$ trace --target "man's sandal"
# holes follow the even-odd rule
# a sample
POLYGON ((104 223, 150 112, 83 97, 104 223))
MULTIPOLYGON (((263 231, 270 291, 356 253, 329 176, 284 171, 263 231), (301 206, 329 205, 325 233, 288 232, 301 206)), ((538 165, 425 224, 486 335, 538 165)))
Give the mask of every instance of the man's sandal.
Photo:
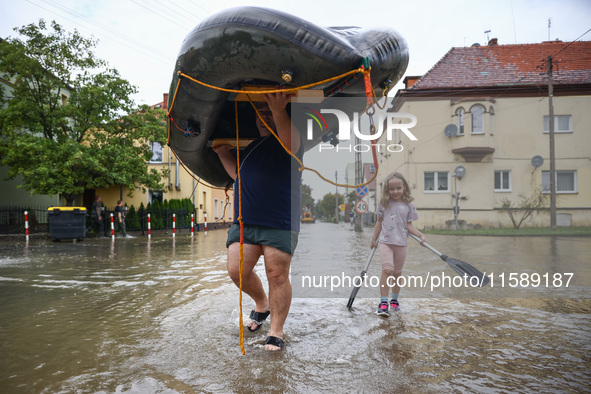
POLYGON ((273 336, 268 336, 265 342, 265 345, 270 345, 274 346, 279 347, 279 351, 283 349, 284 342, 281 338, 273 336))
POLYGON ((259 330, 262 326, 264 322, 269 315, 271 311, 262 312, 258 312, 254 310, 252 310, 249 317, 256 325, 257 326, 253 329, 249 326, 247 326, 248 331, 253 332, 255 332, 259 330))

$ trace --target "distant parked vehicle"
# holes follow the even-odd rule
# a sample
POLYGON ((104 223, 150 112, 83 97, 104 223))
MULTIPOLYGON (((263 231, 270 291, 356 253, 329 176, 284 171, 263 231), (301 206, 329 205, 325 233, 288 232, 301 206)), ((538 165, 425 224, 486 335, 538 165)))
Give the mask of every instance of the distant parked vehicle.
POLYGON ((302 215, 301 222, 304 223, 315 223, 315 219, 312 215, 311 212, 304 212, 302 215))

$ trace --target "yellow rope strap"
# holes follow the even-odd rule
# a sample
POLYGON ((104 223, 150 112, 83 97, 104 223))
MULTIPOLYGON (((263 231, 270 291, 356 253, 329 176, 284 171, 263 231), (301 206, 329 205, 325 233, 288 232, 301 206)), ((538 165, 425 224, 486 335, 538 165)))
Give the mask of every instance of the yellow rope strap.
POLYGON ((313 172, 319 176, 323 180, 335 186, 339 187, 356 188, 364 186, 370 184, 377 176, 377 163, 378 162, 374 163, 376 170, 372 178, 367 182, 356 185, 340 184, 330 180, 323 176, 320 172, 315 169, 308 167, 304 165, 301 159, 291 152, 284 144, 276 133, 264 120, 248 94, 247 92, 247 96, 257 115, 263 124, 278 141, 286 152, 297 161, 300 166, 297 170, 301 172, 307 170, 313 172))
MULTIPOLYGON (((374 159, 374 165, 376 169, 372 178, 367 182, 355 185, 337 183, 323 176, 320 172, 315 169, 304 166, 303 162, 286 147, 275 132, 265 123, 248 94, 244 89, 239 90, 222 88, 200 81, 178 70, 177 75, 188 79, 205 87, 230 93, 245 93, 260 119, 265 126, 280 143, 284 150, 300 164, 299 172, 306 170, 314 173, 323 180, 328 183, 338 187, 355 188, 361 187, 369 184, 374 181, 377 176, 377 157, 375 153, 375 148, 372 147, 374 159)), ((370 78, 370 74, 371 68, 366 69, 362 66, 337 76, 326 79, 321 81, 306 85, 284 89, 273 89, 256 91, 257 94, 267 94, 285 92, 291 92, 311 88, 317 86, 358 73, 363 73, 366 83, 370 78)), ((182 78, 178 78, 178 80, 172 103, 167 114, 169 120, 168 127, 168 144, 170 144, 171 123, 174 123, 171 113, 174 105, 180 84, 182 78)), ((184 169, 198 182, 205 186, 217 189, 224 189, 208 185, 195 178, 193 174, 189 171, 179 159, 174 150, 172 150, 176 158, 181 164, 184 169)), ((368 102, 371 97, 378 106, 375 93, 371 87, 371 96, 368 92, 368 102)), ((372 126, 372 135, 375 130, 372 126)))
MULTIPOLYGON (((291 92, 310 88, 314 87, 339 79, 343 78, 352 74, 362 73, 366 76, 369 72, 369 68, 367 71, 364 67, 360 67, 360 68, 352 70, 337 76, 325 79, 321 81, 298 87, 293 87, 285 89, 281 89, 259 90, 256 91, 257 94, 267 94, 285 92, 291 92)), ((205 83, 194 78, 178 70, 177 74, 179 77, 181 76, 186 78, 201 85, 212 89, 230 93, 244 93, 243 90, 228 89, 219 87, 205 83)))
MULTIPOLYGON (((240 227, 239 260, 239 324, 240 328, 239 337, 239 342, 242 354, 245 355, 242 298, 243 275, 244 263, 244 224, 242 220, 242 205, 241 182, 240 159, 239 128, 237 101, 235 101, 235 107, 237 166, 238 198, 238 220, 240 227)), ((369 184, 376 178, 378 165, 375 147, 372 148, 374 163, 376 170, 372 178, 367 182, 357 185, 338 184, 326 178, 316 170, 311 168, 305 167, 301 159, 292 153, 281 140, 277 134, 265 121, 260 114, 247 91, 243 89, 241 90, 226 89, 207 84, 179 71, 177 75, 182 76, 203 86, 217 90, 233 93, 245 93, 260 120, 270 132, 279 142, 285 151, 300 164, 299 171, 308 170, 317 174, 320 178, 329 183, 336 186, 357 188, 369 184)), ((357 73, 363 73, 366 85, 366 93, 368 100, 368 108, 371 102, 376 102, 376 96, 370 82, 370 69, 366 70, 363 66, 355 70, 352 70, 344 74, 315 83, 293 88, 257 91, 256 94, 267 94, 283 92, 290 92, 313 87, 357 73)), ((168 145, 170 144, 171 126, 174 121, 171 116, 171 112, 174 105, 180 84, 181 78, 179 78, 177 84, 171 105, 167 114, 169 120, 168 125, 168 145)), ((217 189, 224 189, 207 185, 198 180, 185 166, 174 151, 172 150, 177 160, 182 166, 193 178, 203 185, 217 189)), ((372 123, 371 128, 372 135, 375 132, 375 128, 372 123)))
POLYGON ((239 342, 242 354, 245 355, 244 338, 243 313, 242 304, 243 266, 244 268, 244 225, 242 219, 242 205, 241 182, 240 160, 239 137, 239 127, 238 118, 237 101, 235 101, 236 140, 237 146, 237 171, 238 193, 238 220, 240 227, 240 234, 239 253, 240 257, 239 268, 239 274, 240 278, 239 283, 239 324, 240 328, 239 337, 239 342))
MULTIPOLYGON (((226 188, 217 187, 206 183, 195 177, 195 176, 184 164, 180 159, 174 149, 170 149, 175 157, 177 161, 182 167, 197 183, 209 188, 219 190, 226 190, 226 188)), ((174 122, 171 115, 171 111, 175 103, 180 84, 180 80, 179 78, 175 91, 171 105, 167 113, 167 117, 169 120, 167 130, 168 131, 167 136, 167 146, 170 146, 170 142, 172 125, 174 122)))

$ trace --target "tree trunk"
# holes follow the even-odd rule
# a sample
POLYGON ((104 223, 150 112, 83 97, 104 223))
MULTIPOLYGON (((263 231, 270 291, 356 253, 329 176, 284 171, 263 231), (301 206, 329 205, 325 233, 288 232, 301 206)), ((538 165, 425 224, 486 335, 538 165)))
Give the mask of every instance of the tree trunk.
POLYGON ((66 206, 74 206, 77 201, 77 195, 73 194, 64 194, 66 193, 62 194, 63 197, 66 201, 66 206))

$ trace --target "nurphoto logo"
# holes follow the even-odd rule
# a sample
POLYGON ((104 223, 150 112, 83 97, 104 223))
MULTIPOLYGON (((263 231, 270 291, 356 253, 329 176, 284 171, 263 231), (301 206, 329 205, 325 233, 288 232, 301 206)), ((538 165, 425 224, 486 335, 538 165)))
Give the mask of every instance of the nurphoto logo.
POLYGON ((417 119, 415 115, 409 113, 380 111, 371 117, 365 114, 365 99, 361 100, 349 98, 333 98, 323 102, 321 106, 314 108, 310 105, 303 105, 300 109, 305 123, 306 137, 310 142, 322 135, 322 143, 317 144, 319 151, 344 151, 369 152, 373 144, 377 152, 388 152, 395 153, 402 152, 405 148, 395 140, 401 141, 403 135, 413 142, 419 139, 409 130, 417 124, 417 119), (356 137, 362 143, 339 147, 338 142, 351 140, 352 136, 356 137), (385 134, 387 143, 376 143, 385 134), (375 130, 373 135, 370 131, 370 124, 374 125, 375 130))

